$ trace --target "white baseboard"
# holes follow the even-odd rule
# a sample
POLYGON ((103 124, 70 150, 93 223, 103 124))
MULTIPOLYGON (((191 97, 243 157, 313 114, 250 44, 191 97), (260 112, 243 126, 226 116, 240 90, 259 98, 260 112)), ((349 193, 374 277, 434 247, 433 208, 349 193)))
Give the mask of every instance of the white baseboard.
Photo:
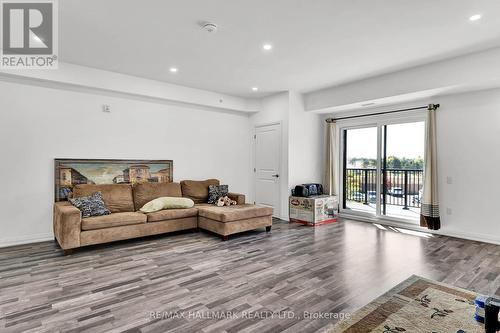
POLYGON ((476 241, 494 244, 496 245, 500 245, 500 239, 496 238, 493 238, 488 235, 486 235, 475 233, 468 233, 466 234, 462 232, 458 231, 451 231, 447 230, 449 231, 437 231, 433 233, 437 234, 453 237, 466 239, 476 241))
POLYGON ((12 246, 16 245, 20 245, 40 242, 52 240, 54 239, 54 235, 51 233, 43 233, 39 234, 36 234, 32 235, 15 237, 5 238, 1 238, 0 241, 0 248, 12 246))
POLYGON ((489 235, 480 234, 476 233, 464 233, 460 231, 446 230, 430 230, 415 224, 405 223, 401 222, 397 222, 390 220, 386 220, 378 218, 370 218, 347 214, 339 214, 340 217, 353 220, 362 222, 377 223, 384 225, 403 228, 416 231, 439 235, 452 237, 493 244, 500 245, 500 238, 493 238, 489 235))

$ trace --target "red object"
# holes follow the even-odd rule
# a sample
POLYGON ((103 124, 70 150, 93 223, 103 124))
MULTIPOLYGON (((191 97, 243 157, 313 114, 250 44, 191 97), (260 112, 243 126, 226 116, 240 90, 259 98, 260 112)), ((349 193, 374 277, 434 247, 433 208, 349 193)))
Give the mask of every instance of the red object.
POLYGON ((296 219, 291 218, 290 221, 290 223, 297 223, 302 224, 307 226, 311 226, 313 227, 337 222, 337 218, 330 219, 315 223, 310 222, 296 219))

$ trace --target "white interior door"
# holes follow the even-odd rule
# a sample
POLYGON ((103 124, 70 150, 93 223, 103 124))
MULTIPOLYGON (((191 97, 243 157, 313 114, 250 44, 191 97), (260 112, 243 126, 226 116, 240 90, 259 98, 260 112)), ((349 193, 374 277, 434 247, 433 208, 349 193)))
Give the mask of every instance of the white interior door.
POLYGON ((279 217, 280 209, 280 172, 281 150, 281 124, 274 124, 272 125, 260 126, 255 128, 255 165, 254 169, 255 177, 255 204, 271 207, 274 209, 274 215, 279 217))

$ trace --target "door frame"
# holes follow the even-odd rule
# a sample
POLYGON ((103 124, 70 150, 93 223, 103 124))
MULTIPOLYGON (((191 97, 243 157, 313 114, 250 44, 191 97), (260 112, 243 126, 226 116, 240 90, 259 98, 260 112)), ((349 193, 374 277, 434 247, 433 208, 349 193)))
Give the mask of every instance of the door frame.
POLYGON ((380 169, 381 169, 379 159, 380 134, 377 123, 372 121, 359 121, 361 122, 339 124, 339 152, 339 167, 340 175, 338 176, 340 188, 339 192, 339 203, 341 203, 339 207, 340 214, 341 213, 369 218, 373 218, 379 216, 379 196, 377 196, 376 205, 376 213, 372 214, 367 212, 357 211, 348 208, 344 208, 343 202, 344 204, 345 177, 345 164, 346 164, 344 152, 346 147, 345 132, 347 130, 369 128, 377 128, 377 167, 376 176, 377 192, 378 192, 380 169))
POLYGON ((255 124, 252 133, 252 170, 252 179, 253 201, 255 205, 256 199, 256 137, 257 129, 272 126, 278 126, 279 144, 278 142, 279 151, 278 168, 279 176, 277 180, 278 184, 278 190, 279 195, 277 201, 279 206, 275 208, 273 212, 273 216, 278 218, 282 218, 281 210, 283 193, 282 188, 283 185, 282 180, 284 175, 283 170, 283 140, 282 121, 274 121, 276 122, 262 123, 255 124))
MULTIPOLYGON (((339 149, 338 153, 339 167, 338 180, 339 178, 339 202, 344 203, 344 163, 345 165, 344 156, 345 145, 344 134, 344 130, 372 127, 377 127, 377 184, 376 189, 377 193, 381 193, 382 185, 382 171, 383 129, 384 125, 388 125, 418 122, 427 122, 427 115, 425 111, 417 111, 410 115, 405 115, 405 111, 399 114, 383 115, 377 115, 338 121, 338 135, 339 149)), ((418 223, 414 220, 397 217, 382 215, 381 208, 381 198, 377 194, 376 207, 376 211, 374 215, 366 212, 355 211, 351 209, 344 209, 343 204, 340 205, 339 210, 341 214, 369 219, 375 222, 382 220, 397 222, 401 222, 413 224, 418 223)))

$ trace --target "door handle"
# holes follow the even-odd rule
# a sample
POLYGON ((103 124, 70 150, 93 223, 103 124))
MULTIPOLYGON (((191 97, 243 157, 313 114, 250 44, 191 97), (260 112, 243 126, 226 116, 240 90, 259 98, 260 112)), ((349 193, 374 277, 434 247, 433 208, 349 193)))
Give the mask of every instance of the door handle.
POLYGON ((274 175, 271 176, 277 178, 279 177, 279 174, 276 174, 274 175))

